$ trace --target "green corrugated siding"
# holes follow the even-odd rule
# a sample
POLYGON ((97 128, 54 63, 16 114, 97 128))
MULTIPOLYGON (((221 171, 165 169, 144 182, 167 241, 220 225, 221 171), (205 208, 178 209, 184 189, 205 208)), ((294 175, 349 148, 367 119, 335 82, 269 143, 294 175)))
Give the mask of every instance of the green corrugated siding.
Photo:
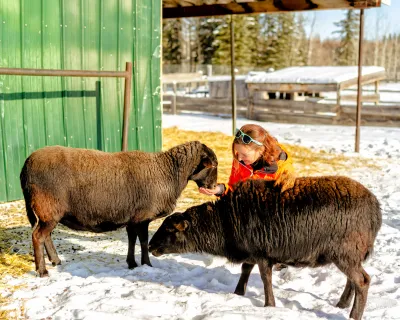
MULTIPOLYGON (((160 38, 161 0, 22 0, 18 1, 0 0, 0 67, 19 68, 105 70, 124 70, 126 61, 134 62, 129 133, 129 150, 159 151, 161 147, 160 64, 160 38)), ((33 151, 46 145, 59 145, 115 151, 121 150, 124 80, 115 78, 28 77, 0 75, 0 201, 8 201, 21 198, 19 174, 25 159, 33 151)))

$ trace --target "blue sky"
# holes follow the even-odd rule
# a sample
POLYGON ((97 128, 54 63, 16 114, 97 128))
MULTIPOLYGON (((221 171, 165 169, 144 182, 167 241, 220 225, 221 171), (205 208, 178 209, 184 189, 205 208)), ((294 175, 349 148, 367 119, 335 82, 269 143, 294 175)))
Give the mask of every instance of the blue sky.
MULTIPOLYGON (((365 37, 370 38, 375 38, 376 19, 379 19, 379 29, 380 35, 386 33, 395 32, 400 33, 400 0, 392 0, 390 6, 384 5, 378 8, 374 8, 365 10, 365 30, 364 28, 365 37)), ((320 33, 321 38, 334 37, 336 36, 331 34, 336 28, 334 23, 340 20, 344 17, 345 11, 343 10, 322 10, 318 11, 303 13, 308 20, 310 25, 314 14, 317 16, 316 23, 313 34, 320 33)), ((306 32, 310 32, 308 28, 306 32)))

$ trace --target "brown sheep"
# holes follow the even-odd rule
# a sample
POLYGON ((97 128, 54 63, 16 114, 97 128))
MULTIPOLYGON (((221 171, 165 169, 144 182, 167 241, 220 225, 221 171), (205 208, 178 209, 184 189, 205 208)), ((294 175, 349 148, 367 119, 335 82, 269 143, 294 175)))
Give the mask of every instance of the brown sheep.
POLYGON ((153 220, 167 215, 173 212, 178 198, 190 179, 195 181, 199 187, 214 188, 217 180, 217 159, 215 153, 205 145, 197 141, 192 141, 172 148, 166 152, 152 153, 137 151, 109 153, 100 151, 56 146, 42 148, 32 153, 26 160, 20 175, 20 179, 26 205, 27 215, 33 228, 32 237, 36 269, 41 277, 48 275, 44 259, 44 246, 51 262, 56 265, 61 263, 51 238, 51 232, 59 222, 72 229, 99 232, 111 231, 126 226, 129 242, 127 260, 130 269, 137 266, 134 256, 136 238, 139 237, 142 251, 141 263, 151 266, 148 254, 148 225, 153 220))
POLYGON ((347 283, 337 306, 341 308, 348 307, 355 292, 355 300, 349 317, 357 320, 361 318, 365 307, 370 278, 363 268, 362 263, 373 250, 374 241, 381 226, 382 218, 380 207, 376 197, 360 183, 345 177, 309 177, 296 179, 294 187, 283 192, 270 181, 260 180, 251 180, 238 184, 234 190, 214 203, 210 202, 190 208, 185 213, 178 213, 168 216, 150 241, 149 250, 156 256, 169 253, 202 252, 225 257, 230 261, 236 263, 243 263, 241 277, 234 293, 244 294, 251 270, 257 263, 264 284, 265 306, 276 306, 272 289, 272 266, 277 263, 282 263, 292 266, 315 267, 333 263, 347 276, 347 283))

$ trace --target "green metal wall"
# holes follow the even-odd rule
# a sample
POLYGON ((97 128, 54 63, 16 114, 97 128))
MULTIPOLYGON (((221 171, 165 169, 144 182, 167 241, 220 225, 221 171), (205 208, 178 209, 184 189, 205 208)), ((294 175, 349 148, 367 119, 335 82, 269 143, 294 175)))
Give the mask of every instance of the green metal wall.
MULTIPOLYGON (((83 70, 125 70, 126 61, 133 62, 133 71, 129 136, 129 150, 138 149, 146 151, 157 151, 161 149, 160 63, 160 40, 161 0, 0 0, 0 68, 78 69, 83 70)), ((35 150, 46 145, 59 145, 115 151, 121 150, 124 79, 108 78, 34 77, 0 75, 0 201, 8 201, 22 198, 19 181, 19 174, 26 157, 35 150)))

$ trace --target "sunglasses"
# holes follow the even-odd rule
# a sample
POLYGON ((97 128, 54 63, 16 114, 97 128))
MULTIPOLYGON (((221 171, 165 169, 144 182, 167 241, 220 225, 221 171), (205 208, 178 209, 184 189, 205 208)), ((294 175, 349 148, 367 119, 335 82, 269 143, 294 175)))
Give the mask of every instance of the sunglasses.
POLYGON ((248 135, 244 133, 239 129, 236 129, 235 139, 240 139, 241 137, 242 142, 247 145, 248 144, 252 142, 256 144, 257 145, 262 146, 262 143, 258 141, 253 139, 253 138, 248 135))

